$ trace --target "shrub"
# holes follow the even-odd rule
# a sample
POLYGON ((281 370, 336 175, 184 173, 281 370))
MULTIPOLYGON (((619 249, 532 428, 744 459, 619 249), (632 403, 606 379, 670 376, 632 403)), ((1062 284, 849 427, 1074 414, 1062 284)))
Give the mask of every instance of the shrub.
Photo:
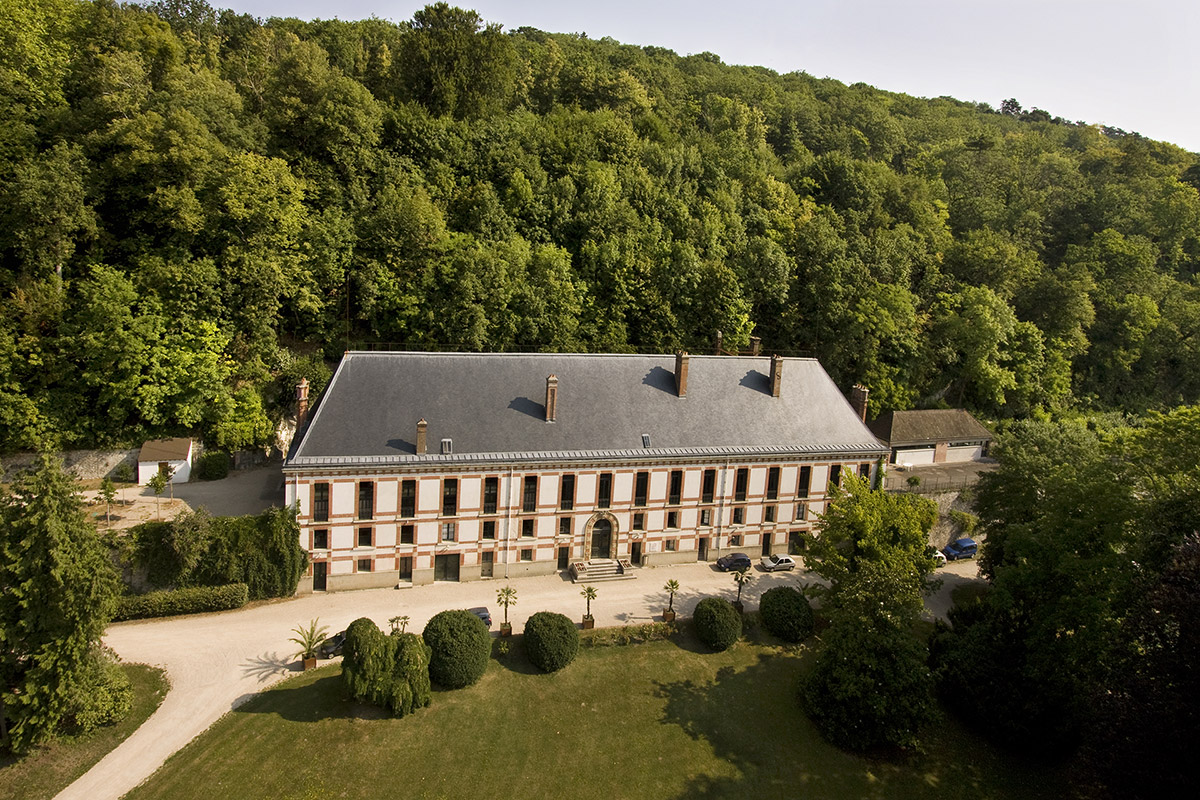
POLYGON ((204 453, 197 462, 195 469, 196 476, 203 480, 220 480, 228 476, 230 465, 230 458, 227 453, 216 451, 210 451, 204 453))
POLYGON ((124 718, 132 708, 133 698, 133 689, 126 674, 120 667, 115 653, 107 648, 99 645, 92 645, 76 681, 71 682, 65 697, 65 708, 63 718, 63 729, 71 734, 85 733, 101 726, 113 724, 124 718))
POLYGON ((389 638, 392 662, 391 683, 388 699, 388 707, 395 716, 402 717, 419 708, 428 707, 432 699, 432 691, 429 673, 430 648, 420 637, 411 633, 394 633, 389 638))
POLYGON ((810 604, 800 591, 792 587, 778 586, 769 590, 762 595, 759 610, 760 619, 764 627, 775 636, 788 642, 797 643, 807 638, 814 632, 814 615, 810 604))
POLYGON ((567 666, 576 657, 579 647, 579 634, 573 622, 563 615, 558 613, 542 611, 532 615, 525 624, 524 635, 524 647, 530 662, 545 672, 555 672, 567 666))
POLYGON ((698 638, 706 645, 716 651, 725 651, 742 635, 742 618, 732 604, 721 598, 710 597, 702 599, 697 605, 693 617, 693 624, 698 638))
POLYGON ((486 626, 480 619, 466 610, 447 610, 437 614, 429 621, 423 632, 424 641, 431 649, 429 673, 433 682, 447 689, 463 688, 479 680, 486 668, 490 649, 490 637, 486 626))
POLYGON ((432 698, 429 671, 430 648, 415 634, 403 633, 383 634, 373 621, 367 618, 359 618, 347 628, 343 649, 342 676, 347 689, 356 699, 388 708, 396 716, 403 717, 416 709, 429 706, 432 698))
POLYGON ((186 614, 210 612, 240 608, 248 602, 248 588, 243 582, 220 586, 210 586, 151 592, 146 594, 125 596, 119 599, 114 621, 159 617, 186 614))

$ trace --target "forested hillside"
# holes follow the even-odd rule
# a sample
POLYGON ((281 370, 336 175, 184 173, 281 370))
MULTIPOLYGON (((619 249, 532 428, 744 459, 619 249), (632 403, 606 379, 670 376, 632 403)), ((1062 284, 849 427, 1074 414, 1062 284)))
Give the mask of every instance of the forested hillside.
POLYGON ((1002 419, 1096 409, 1140 410, 1200 402, 1200 158, 1177 147, 1003 103, 1001 110, 945 98, 927 100, 758 68, 726 66, 713 54, 691 55, 528 29, 504 32, 470 12, 438 4, 417 13, 411 23, 259 20, 184 0, 137 6, 75 0, 0 0, 0 450, 129 442, 142 435, 196 431, 217 447, 241 447, 267 441, 301 374, 320 387, 341 350, 374 342, 483 350, 708 351, 718 328, 732 346, 759 335, 767 352, 815 354, 841 385, 868 384, 873 411, 949 402, 1002 419))

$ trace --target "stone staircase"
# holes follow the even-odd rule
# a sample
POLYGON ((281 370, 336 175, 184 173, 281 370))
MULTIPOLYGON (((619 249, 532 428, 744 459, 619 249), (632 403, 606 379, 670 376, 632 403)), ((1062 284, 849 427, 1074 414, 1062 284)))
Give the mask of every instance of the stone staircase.
POLYGON ((573 583, 593 583, 606 581, 631 580, 636 578, 632 571, 632 565, 627 560, 599 559, 595 559, 585 562, 574 562, 570 567, 573 583))

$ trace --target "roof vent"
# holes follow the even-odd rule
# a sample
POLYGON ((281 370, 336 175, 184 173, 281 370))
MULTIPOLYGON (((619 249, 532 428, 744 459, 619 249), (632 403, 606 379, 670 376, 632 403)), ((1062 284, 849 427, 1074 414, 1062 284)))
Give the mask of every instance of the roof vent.
POLYGON ((643 447, 647 448, 651 447, 651 438, 649 434, 642 433, 641 436, 643 447))
POLYGON ((453 453, 453 441, 449 438, 443 438, 441 441, 441 454, 445 455, 449 455, 453 453))

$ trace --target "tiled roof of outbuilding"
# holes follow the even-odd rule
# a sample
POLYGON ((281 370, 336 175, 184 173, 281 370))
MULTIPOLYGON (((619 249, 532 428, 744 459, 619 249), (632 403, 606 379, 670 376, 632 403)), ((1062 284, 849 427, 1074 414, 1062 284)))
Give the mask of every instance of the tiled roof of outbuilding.
POLYGON ((930 409, 926 410, 896 411, 888 412, 868 424, 872 433, 891 447, 903 446, 909 444, 929 444, 941 441, 991 441, 993 435, 968 412, 962 409, 930 409))

